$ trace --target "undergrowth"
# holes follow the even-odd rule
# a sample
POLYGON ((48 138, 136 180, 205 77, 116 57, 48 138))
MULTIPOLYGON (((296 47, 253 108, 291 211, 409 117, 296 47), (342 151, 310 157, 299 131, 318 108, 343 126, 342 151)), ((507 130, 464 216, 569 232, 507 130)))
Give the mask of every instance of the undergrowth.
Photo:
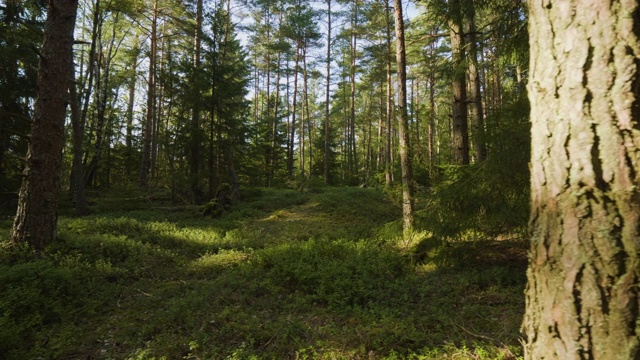
MULTIPOLYGON (((55 359, 456 359, 515 359, 521 356, 518 331, 524 307, 522 296, 525 266, 522 241, 514 239, 451 242, 430 247, 427 235, 411 249, 398 246, 400 209, 378 189, 326 188, 306 192, 255 188, 229 211, 215 218, 203 217, 197 208, 175 208, 161 195, 150 196, 133 192, 94 200, 94 214, 80 218, 65 215, 60 221, 58 239, 37 259, 28 249, 0 244, 0 359, 50 358, 55 359)), ((0 221, 0 232, 6 240, 11 222, 0 221)))

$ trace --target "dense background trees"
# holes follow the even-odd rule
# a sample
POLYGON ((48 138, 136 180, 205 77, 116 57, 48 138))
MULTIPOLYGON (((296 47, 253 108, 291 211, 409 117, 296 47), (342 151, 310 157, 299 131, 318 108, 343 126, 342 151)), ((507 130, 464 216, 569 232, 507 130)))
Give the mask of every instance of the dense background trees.
MULTIPOLYGON (((367 2, 251 1, 188 1, 158 0, 120 1, 81 0, 76 32, 74 116, 69 115, 69 141, 65 149, 63 183, 81 203, 84 186, 90 189, 135 185, 144 188, 169 188, 177 201, 202 203, 214 196, 218 185, 229 182, 236 193, 239 185, 301 185, 315 179, 334 184, 399 186, 401 176, 398 113, 393 5, 386 1, 367 2)), ((407 140, 417 185, 437 185, 452 174, 450 164, 482 163, 486 159, 501 169, 511 169, 513 154, 527 153, 518 147, 526 135, 519 126, 526 120, 515 105, 523 98, 523 78, 526 74, 525 14, 520 2, 425 1, 410 5, 405 14, 407 66, 407 108, 407 140)), ((43 7, 38 1, 9 2, 2 8, 3 38, 2 102, 3 126, 0 165, 3 193, 16 192, 34 92, 36 51, 32 47, 40 42, 43 7)))
MULTIPOLYGON (((302 188, 317 183, 374 186, 383 184, 392 192, 401 188, 402 169, 411 166, 415 175, 407 185, 424 195, 426 189, 434 195, 419 206, 418 227, 446 239, 475 227, 491 234, 522 226, 526 218, 528 137, 526 99, 523 85, 527 72, 526 14, 520 2, 424 1, 410 4, 399 28, 407 35, 404 47, 396 38, 395 5, 387 1, 317 3, 306 1, 190 1, 158 0, 120 1, 89 0, 80 2, 74 56, 76 86, 71 88, 61 186, 69 191, 79 214, 88 213, 83 190, 138 186, 145 190, 168 189, 175 204, 200 204, 214 198, 219 185, 229 184, 234 199, 238 199, 240 186, 290 186, 302 188), (406 52, 406 65, 396 63, 395 47, 406 52)), ((4 207, 12 209, 20 180, 35 95, 35 66, 41 35, 44 9, 42 2, 10 2, 2 7, 3 57, 1 100, 3 121, 0 164, 4 207)))
MULTIPOLYGON (((422 275, 405 265, 426 260, 443 267, 453 258, 481 266, 476 254, 459 245, 525 237, 531 187, 531 260, 525 324, 527 357, 611 358, 610 348, 637 358, 637 243, 638 231, 636 82, 637 48, 636 4, 601 5, 596 21, 593 9, 566 2, 561 5, 531 3, 532 74, 529 89, 533 105, 532 182, 529 188, 529 105, 524 85, 528 80, 527 14, 522 1, 416 0, 403 9, 402 1, 220 0, 152 0, 8 1, 0 4, 0 205, 7 214, 16 214, 10 244, 26 242, 40 252, 55 240, 58 200, 74 204, 76 215, 86 215, 101 205, 88 203, 84 191, 138 192, 149 204, 167 200, 159 211, 187 209, 218 215, 234 202, 266 190, 249 187, 290 187, 301 191, 279 189, 299 218, 256 200, 233 216, 254 220, 252 234, 232 235, 243 226, 222 224, 220 234, 201 236, 199 248, 183 249, 174 242, 184 234, 147 238, 129 227, 133 243, 170 248, 178 273, 191 281, 199 276, 185 266, 202 251, 213 257, 232 244, 234 264, 254 257, 259 273, 276 276, 262 291, 280 299, 296 281, 316 303, 333 311, 362 310, 377 321, 390 314, 375 314, 375 304, 399 311, 380 295, 392 288, 370 290, 379 278, 411 274, 411 284, 422 275), (353 298, 335 307, 334 290, 316 294, 325 284, 314 277, 300 277, 300 260, 322 263, 340 258, 322 248, 351 249, 314 240, 292 262, 281 235, 265 250, 263 221, 291 220, 335 212, 333 222, 344 221, 343 230, 321 229, 302 237, 340 233, 340 241, 359 241, 352 231, 363 225, 367 246, 394 257, 386 260, 353 298), (338 206, 356 198, 366 203, 367 194, 385 195, 377 204, 396 211, 402 205, 404 234, 396 236, 400 221, 377 217, 375 233, 360 216, 353 225, 352 211, 338 206), (320 183, 379 189, 332 188, 322 195, 320 183), (304 258, 310 249, 325 259, 304 258), (294 264, 296 271, 277 269, 294 264)), ((61 243, 67 250, 50 253, 43 267, 80 266, 61 279, 83 267, 98 270, 95 283, 115 282, 125 273, 143 278, 136 262, 114 272, 115 256, 103 252, 103 232, 91 239, 91 217, 81 217, 72 233, 89 235, 89 239, 61 243), (100 244, 76 253, 92 241, 100 244)), ((43 318, 24 323, 16 320, 30 311, 20 308, 23 271, 5 276, 14 299, 2 303, 3 313, 0 337, 0 349, 8 348, 21 331, 37 333, 39 326, 57 322, 43 318)), ((44 264, 4 246, 1 266, 44 264)), ((242 346, 267 347, 276 336, 242 346)), ((405 291, 402 300, 427 302, 405 291)), ((360 205, 372 217, 380 211, 360 205)), ((476 338, 491 339, 458 326, 476 338)), ((394 344, 379 347, 392 355, 394 344)), ((348 268, 365 269, 367 260, 348 268)), ((197 350, 197 342, 180 355, 197 350)), ((359 280, 347 277, 346 288, 359 280)))

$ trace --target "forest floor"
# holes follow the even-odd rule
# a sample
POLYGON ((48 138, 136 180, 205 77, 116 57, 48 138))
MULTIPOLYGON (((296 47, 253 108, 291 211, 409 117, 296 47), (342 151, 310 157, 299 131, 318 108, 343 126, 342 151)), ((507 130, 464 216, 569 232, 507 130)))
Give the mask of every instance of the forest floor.
POLYGON ((62 209, 58 238, 37 260, 27 249, 9 248, 6 243, 11 222, 7 216, 0 223, 0 359, 462 359, 521 359, 519 326, 524 312, 525 244, 522 239, 463 239, 435 242, 424 233, 417 233, 413 241, 405 242, 400 235, 400 208, 383 191, 375 189, 325 187, 305 192, 282 189, 245 189, 242 201, 217 218, 204 217, 196 207, 172 207, 166 194, 140 194, 133 191, 118 191, 92 198, 92 215, 74 218, 70 209, 62 209))

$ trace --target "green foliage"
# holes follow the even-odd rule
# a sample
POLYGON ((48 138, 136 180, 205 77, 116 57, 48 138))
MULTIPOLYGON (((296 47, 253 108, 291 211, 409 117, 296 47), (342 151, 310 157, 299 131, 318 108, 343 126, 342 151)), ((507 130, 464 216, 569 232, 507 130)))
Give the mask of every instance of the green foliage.
POLYGON ((255 260, 258 265, 263 268, 266 276, 272 277, 277 284, 295 293, 299 293, 313 303, 323 305, 338 313, 347 314, 359 308, 365 308, 394 294, 385 292, 385 288, 380 286, 381 283, 393 282, 406 274, 406 263, 401 255, 389 249, 373 247, 365 241, 355 242, 340 240, 312 239, 302 243, 292 243, 268 249, 257 254, 255 260))
MULTIPOLYGON (((81 218, 62 218, 58 238, 37 260, 27 248, 3 245, 0 250, 0 354, 7 359, 35 358, 158 359, 200 358, 233 359, 329 359, 366 358, 381 359, 491 358, 516 359, 518 355, 518 328, 522 317, 524 273, 521 253, 499 258, 514 248, 510 242, 488 243, 451 252, 450 256, 478 257, 484 259, 457 265, 432 261, 419 264, 393 241, 402 233, 397 225, 398 207, 381 191, 373 189, 323 187, 313 192, 276 189, 244 189, 245 200, 216 219, 202 217, 193 207, 171 212, 162 207, 162 198, 147 196, 152 208, 116 211, 118 202, 127 203, 133 194, 124 192, 120 200, 112 198, 108 211, 81 218)), ((0 223, 3 230, 11 226, 9 221, 0 223)))
POLYGON ((8 201, 7 196, 16 193, 22 180, 23 160, 27 150, 28 135, 30 131, 32 106, 36 93, 36 88, 38 61, 38 53, 34 50, 35 44, 41 44, 46 5, 43 1, 29 0, 25 1, 4 1, 0 8, 0 66, 0 212, 5 207, 13 209, 13 201, 8 201))
POLYGON ((510 232, 523 233, 526 227, 529 213, 529 174, 527 165, 529 154, 528 103, 524 97, 520 97, 512 104, 490 118, 493 133, 488 145, 490 157, 482 163, 465 166, 439 166, 439 174, 432 189, 432 195, 428 197, 426 206, 418 212, 417 219, 419 227, 428 230, 437 238, 452 239, 493 237, 510 232))

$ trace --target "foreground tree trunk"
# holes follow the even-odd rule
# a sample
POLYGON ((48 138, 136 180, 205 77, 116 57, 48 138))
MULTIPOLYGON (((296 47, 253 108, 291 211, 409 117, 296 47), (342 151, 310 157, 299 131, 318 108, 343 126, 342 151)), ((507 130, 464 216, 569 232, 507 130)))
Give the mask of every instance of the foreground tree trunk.
POLYGON ((639 325, 640 224, 640 81, 640 20, 637 1, 592 2, 535 0, 528 2, 530 15, 531 75, 529 86, 532 127, 530 250, 525 315, 522 329, 526 332, 525 359, 640 359, 639 325))
POLYGON ((35 102, 34 115, 23 181, 21 187, 17 212, 12 230, 11 241, 13 244, 26 242, 38 252, 55 238, 57 218, 57 193, 59 185, 62 149, 64 144, 64 124, 71 70, 73 35, 78 4, 77 0, 56 1, 50 0, 48 4, 48 13, 45 25, 43 46, 40 51, 40 58, 38 74, 37 97, 35 102))
POLYGON ((403 210, 403 231, 406 238, 410 233, 413 228, 414 219, 413 188, 412 169, 409 139, 406 87, 406 58, 402 4, 401 0, 394 0, 395 12, 394 10, 396 41, 397 77, 398 85, 398 123, 399 143, 401 167, 402 178, 403 210))

